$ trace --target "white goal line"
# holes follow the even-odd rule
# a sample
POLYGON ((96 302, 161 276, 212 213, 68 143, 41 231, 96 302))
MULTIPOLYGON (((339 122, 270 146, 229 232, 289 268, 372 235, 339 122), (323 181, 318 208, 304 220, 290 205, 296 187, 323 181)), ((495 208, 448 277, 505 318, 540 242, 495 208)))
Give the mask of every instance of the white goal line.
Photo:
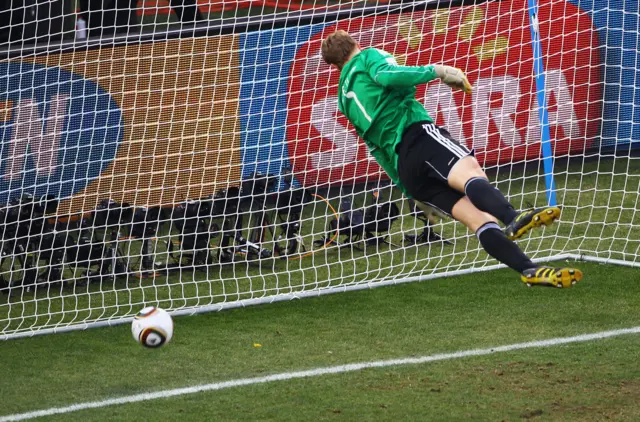
POLYGON ((261 377, 239 379, 168 390, 119 397, 98 401, 79 403, 63 407, 58 407, 4 416, 0 416, 0 422, 18 421, 59 414, 64 414, 82 410, 100 408, 110 406, 172 397, 202 392, 219 390, 236 387, 302 378, 313 377, 330 374, 344 373, 373 368, 426 363, 475 356, 479 356, 525 349, 547 347, 602 339, 624 335, 640 333, 640 326, 630 328, 613 330, 567 337, 554 338, 545 340, 527 342, 482 349, 476 349, 411 358, 407 358, 366 362, 319 368, 303 371, 287 372, 261 377))

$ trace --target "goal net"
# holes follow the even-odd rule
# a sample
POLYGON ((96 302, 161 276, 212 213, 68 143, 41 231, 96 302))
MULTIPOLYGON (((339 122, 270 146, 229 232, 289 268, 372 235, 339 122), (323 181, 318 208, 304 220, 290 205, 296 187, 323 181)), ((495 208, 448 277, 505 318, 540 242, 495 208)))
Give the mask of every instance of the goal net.
POLYGON ((145 305, 157 305, 176 314, 195 313, 500 268, 465 227, 407 200, 382 171, 337 107, 338 74, 321 61, 320 41, 338 28, 350 32, 363 47, 377 47, 392 53, 399 63, 409 65, 443 63, 464 69, 473 87, 472 95, 455 92, 437 81, 417 87, 417 97, 436 122, 473 150, 491 180, 518 209, 556 203, 562 206, 562 220, 519 241, 520 247, 541 263, 572 258, 639 266, 640 244, 640 161, 634 149, 640 141, 640 102, 637 90, 639 12, 635 1, 581 0, 426 1, 257 1, 205 0, 196 2, 120 2, 23 2, 0 12, 0 136, 3 144, 0 159, 0 335, 3 339, 126 322, 145 305))

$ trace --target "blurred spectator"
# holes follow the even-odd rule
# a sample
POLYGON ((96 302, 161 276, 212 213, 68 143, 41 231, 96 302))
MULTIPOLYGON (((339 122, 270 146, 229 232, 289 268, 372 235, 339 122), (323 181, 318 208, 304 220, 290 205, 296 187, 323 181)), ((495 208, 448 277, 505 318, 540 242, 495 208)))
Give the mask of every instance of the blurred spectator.
POLYGON ((87 25, 89 37, 108 36, 112 36, 116 33, 139 32, 140 28, 136 16, 136 10, 137 0, 79 0, 79 5, 80 11, 87 25))
POLYGON ((63 5, 67 5, 66 1, 58 0, 39 1, 35 0, 0 0, 0 43, 7 42, 14 42, 35 43, 36 41, 45 43, 60 39, 67 23, 67 30, 72 31, 74 22, 72 18, 65 19, 63 5))
POLYGON ((176 14, 179 20, 185 23, 189 23, 203 20, 203 17, 197 5, 197 0, 170 0, 170 4, 173 10, 176 14))
MULTIPOLYGON (((90 37, 103 36, 112 36, 116 34, 124 34, 134 32, 139 32, 141 29, 137 14, 137 0, 79 0, 79 4, 80 10, 86 22, 90 37)), ((186 24, 203 20, 203 17, 197 6, 196 0, 169 0, 172 9, 176 14, 179 20, 186 24)))

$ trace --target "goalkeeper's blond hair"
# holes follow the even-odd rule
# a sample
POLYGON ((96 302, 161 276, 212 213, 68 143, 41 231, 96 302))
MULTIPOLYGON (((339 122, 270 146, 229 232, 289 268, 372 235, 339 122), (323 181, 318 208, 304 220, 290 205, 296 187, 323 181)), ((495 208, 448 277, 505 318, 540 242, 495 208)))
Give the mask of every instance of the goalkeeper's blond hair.
POLYGON ((326 63, 330 65, 334 64, 341 70, 353 52, 358 46, 358 42, 344 30, 338 30, 323 40, 321 50, 322 57, 326 63))

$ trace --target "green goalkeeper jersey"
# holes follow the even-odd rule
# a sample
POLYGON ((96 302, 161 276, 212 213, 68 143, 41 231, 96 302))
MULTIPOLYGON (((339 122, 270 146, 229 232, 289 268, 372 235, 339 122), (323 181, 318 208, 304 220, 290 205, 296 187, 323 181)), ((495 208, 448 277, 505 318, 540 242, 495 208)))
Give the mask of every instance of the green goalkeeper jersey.
POLYGON ((415 85, 428 82, 437 78, 434 66, 399 66, 391 54, 375 48, 370 48, 361 51, 345 64, 341 72, 338 90, 338 108, 354 126, 358 135, 364 140, 371 153, 393 182, 406 192, 398 177, 398 156, 395 148, 401 141, 405 129, 412 124, 421 121, 433 121, 422 104, 415 99, 416 90, 415 85))

